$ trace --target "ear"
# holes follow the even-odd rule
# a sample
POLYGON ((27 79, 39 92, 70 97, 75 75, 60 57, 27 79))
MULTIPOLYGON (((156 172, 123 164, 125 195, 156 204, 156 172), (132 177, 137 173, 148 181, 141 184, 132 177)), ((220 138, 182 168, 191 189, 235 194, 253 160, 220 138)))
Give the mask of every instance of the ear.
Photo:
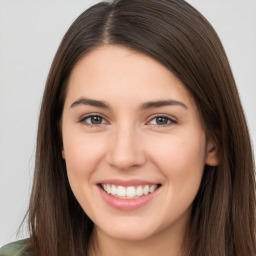
POLYGON ((219 165, 220 161, 220 159, 217 145, 216 144, 213 139, 211 139, 207 141, 206 149, 205 164, 211 166, 215 166, 219 165))
POLYGON ((62 150, 62 157, 65 161, 65 152, 63 147, 62 150))
POLYGON ((61 151, 62 157, 65 161, 65 153, 63 144, 62 131, 61 127, 62 121, 62 116, 61 118, 57 123, 57 125, 59 133, 59 144, 61 148, 61 151))

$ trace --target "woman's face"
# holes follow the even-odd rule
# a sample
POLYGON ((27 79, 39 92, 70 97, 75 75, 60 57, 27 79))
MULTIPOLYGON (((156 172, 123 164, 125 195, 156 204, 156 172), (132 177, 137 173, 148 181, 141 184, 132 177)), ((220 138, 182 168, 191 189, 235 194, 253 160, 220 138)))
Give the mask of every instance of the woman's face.
POLYGON ((162 65, 150 57, 123 47, 115 46, 104 46, 95 49, 81 59, 72 71, 69 81, 62 119, 63 150, 62 154, 66 162, 68 178, 73 192, 81 206, 95 224, 96 231, 102 236, 132 241, 145 239, 163 234, 182 236, 190 214, 191 205, 199 188, 205 164, 216 165, 218 161, 215 150, 211 142, 206 140, 205 132, 195 103, 183 84, 178 78, 162 65))

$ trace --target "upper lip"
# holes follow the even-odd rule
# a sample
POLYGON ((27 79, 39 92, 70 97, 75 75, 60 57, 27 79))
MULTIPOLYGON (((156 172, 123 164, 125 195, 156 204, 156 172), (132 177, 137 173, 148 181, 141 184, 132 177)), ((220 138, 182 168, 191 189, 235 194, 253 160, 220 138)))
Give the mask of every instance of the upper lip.
POLYGON ((160 183, 149 181, 137 179, 124 180, 120 179, 104 179, 106 180, 102 180, 97 184, 110 184, 124 186, 131 186, 148 185, 153 185, 158 184, 160 183))

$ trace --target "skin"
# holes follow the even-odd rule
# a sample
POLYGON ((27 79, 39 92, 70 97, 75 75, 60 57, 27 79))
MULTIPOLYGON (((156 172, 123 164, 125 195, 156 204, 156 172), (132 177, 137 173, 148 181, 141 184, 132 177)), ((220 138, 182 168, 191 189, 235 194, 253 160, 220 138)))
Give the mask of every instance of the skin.
MULTIPOLYGON (((155 60, 145 55, 123 47, 106 45, 95 49, 82 58, 75 66, 70 77, 62 116, 63 156, 66 162, 68 178, 73 192, 78 201, 86 213, 95 224, 93 235, 93 240, 98 242, 100 250, 100 255, 178 255, 182 244, 193 201, 199 188, 205 164, 210 165, 218 165, 217 152, 211 140, 206 140, 204 126, 193 98, 179 79, 166 68, 155 60), (104 179, 119 179, 124 180, 137 179, 149 181, 161 185, 154 197, 148 203, 137 209, 129 210, 122 210, 114 208, 106 203, 102 197, 97 184, 104 179), (146 102, 158 101, 173 100, 176 104, 147 108, 140 108, 146 102), (103 101, 109 105, 109 109, 82 103, 81 98, 103 101), (95 123, 88 115, 100 116, 95 123), (161 123, 155 116, 165 116, 161 123)), ((89 254, 93 256, 93 250, 89 249, 89 254)))

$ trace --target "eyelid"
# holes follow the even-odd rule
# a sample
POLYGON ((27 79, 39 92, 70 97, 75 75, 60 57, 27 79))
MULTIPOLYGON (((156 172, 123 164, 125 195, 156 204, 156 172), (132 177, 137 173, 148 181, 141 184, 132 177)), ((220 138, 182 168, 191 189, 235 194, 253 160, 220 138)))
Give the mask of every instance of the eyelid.
POLYGON ((169 123, 164 125, 152 124, 148 124, 151 125, 155 125, 159 127, 166 127, 171 126, 175 124, 177 124, 177 120, 174 118, 168 115, 164 114, 157 114, 155 115, 150 117, 149 121, 147 121, 147 123, 151 122, 154 119, 159 117, 163 117, 169 120, 171 122, 169 123))
MULTIPOLYGON (((89 114, 83 115, 80 119, 79 117, 79 122, 87 126, 92 127, 99 127, 103 125, 105 125, 109 123, 105 117, 104 116, 104 115, 97 113, 91 113, 89 114), (87 119, 91 117, 98 117, 102 118, 103 122, 104 123, 96 124, 91 124, 85 121, 87 119)), ((177 120, 175 118, 165 114, 156 114, 152 116, 151 116, 149 120, 149 121, 146 122, 146 124, 153 125, 159 127, 166 127, 171 126, 175 124, 177 124, 177 120), (150 124, 151 121, 158 117, 162 117, 168 119, 168 121, 171 121, 167 124, 162 125, 156 124, 150 124)))
POLYGON ((80 118, 79 117, 79 122, 87 126, 92 127, 99 127, 99 126, 107 124, 108 122, 104 116, 100 114, 96 113, 92 113, 84 115, 80 118), (99 117, 103 119, 104 121, 104 123, 98 124, 91 124, 85 121, 87 119, 91 117, 99 117))

